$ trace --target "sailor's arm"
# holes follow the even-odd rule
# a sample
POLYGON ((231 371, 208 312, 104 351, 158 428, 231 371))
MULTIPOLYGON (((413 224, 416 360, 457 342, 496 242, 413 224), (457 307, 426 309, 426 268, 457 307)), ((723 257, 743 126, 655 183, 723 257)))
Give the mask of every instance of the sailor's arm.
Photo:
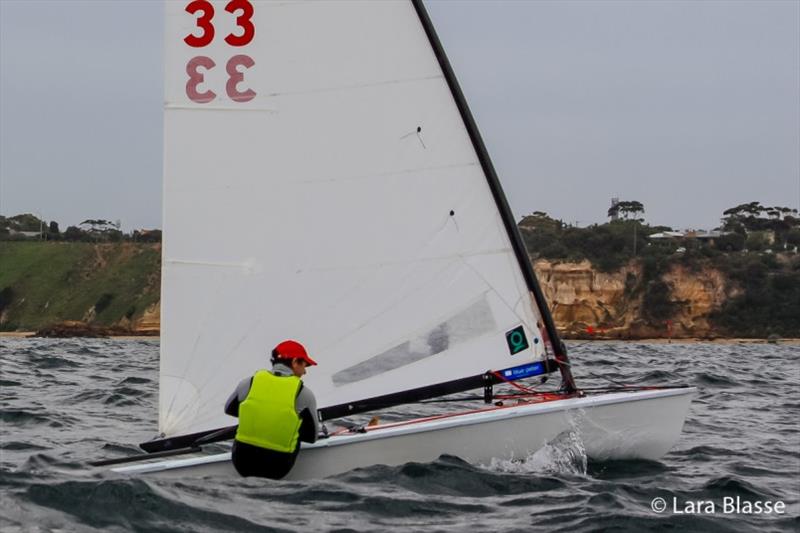
POLYGON ((303 387, 296 399, 296 409, 302 420, 300 431, 300 440, 312 443, 316 441, 320 429, 318 420, 316 399, 312 391, 307 387, 303 387))
POLYGON ((226 401, 225 408, 225 413, 231 416, 238 417, 239 405, 248 396, 252 381, 252 377, 248 377, 240 381, 236 388, 226 401))

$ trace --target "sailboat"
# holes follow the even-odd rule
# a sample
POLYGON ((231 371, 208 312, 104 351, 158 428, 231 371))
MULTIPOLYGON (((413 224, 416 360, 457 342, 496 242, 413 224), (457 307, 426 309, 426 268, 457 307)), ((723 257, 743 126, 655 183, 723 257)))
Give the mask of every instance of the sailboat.
POLYGON ((479 388, 484 399, 467 411, 444 410, 433 416, 346 429, 302 447, 290 479, 327 476, 364 466, 434 460, 445 453, 482 465, 498 458, 523 459, 568 431, 580 434, 588 456, 597 459, 660 458, 679 438, 694 390, 689 387, 579 388, 488 153, 422 1, 318 1, 196 0, 166 2, 162 311, 158 437, 140 445, 148 453, 113 466, 113 471, 132 475, 235 476, 229 452, 205 453, 204 445, 232 438, 236 420, 223 413, 223 404, 240 379, 267 365, 270 348, 284 338, 300 339, 318 363, 304 380, 317 397, 323 422, 479 388), (519 384, 559 375, 559 388, 544 393, 519 384), (524 390, 497 399, 498 384, 513 384, 524 390))

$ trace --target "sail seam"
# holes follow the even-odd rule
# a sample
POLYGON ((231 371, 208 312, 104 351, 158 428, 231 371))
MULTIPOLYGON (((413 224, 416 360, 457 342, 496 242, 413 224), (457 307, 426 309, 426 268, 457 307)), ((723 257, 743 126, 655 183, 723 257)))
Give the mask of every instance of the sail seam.
POLYGON ((444 261, 448 261, 454 259, 462 259, 466 257, 471 257, 501 255, 505 255, 512 249, 508 248, 504 248, 468 253, 457 253, 441 256, 415 258, 410 260, 402 261, 388 261, 366 265, 359 263, 359 264, 311 268, 298 270, 297 273, 320 272, 325 272, 356 269, 366 269, 379 268, 404 265, 412 265, 420 263, 428 263, 444 261))
POLYGON ((358 176, 351 176, 327 178, 320 178, 297 181, 296 184, 310 184, 349 181, 354 181, 397 176, 409 174, 422 173, 427 171, 465 168, 479 166, 476 160, 471 162, 459 163, 447 165, 434 166, 413 168, 375 174, 371 174, 358 176))
POLYGON ((417 82, 439 80, 445 77, 441 74, 434 75, 381 81, 322 88, 303 91, 295 91, 275 92, 266 94, 265 97, 292 96, 300 96, 324 93, 345 91, 395 85, 415 83, 417 82))
MULTIPOLYGON (((263 101, 270 98, 302 96, 349 91, 394 85, 408 84, 427 81, 441 80, 445 77, 440 74, 412 78, 408 78, 329 87, 303 91, 291 91, 267 93, 258 97, 257 101, 263 101)), ((219 105, 209 106, 205 104, 188 105, 164 102, 164 110, 214 111, 248 112, 257 111, 269 113, 278 113, 279 109, 252 106, 234 107, 235 102, 228 100, 221 100, 225 102, 230 102, 231 107, 219 105)))

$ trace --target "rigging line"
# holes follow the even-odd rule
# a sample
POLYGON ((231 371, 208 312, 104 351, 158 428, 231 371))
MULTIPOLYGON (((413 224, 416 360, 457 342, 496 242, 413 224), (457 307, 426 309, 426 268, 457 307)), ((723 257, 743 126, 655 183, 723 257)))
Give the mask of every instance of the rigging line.
MULTIPOLYGON (((365 285, 378 278, 382 273, 383 268, 387 263, 383 263, 380 268, 376 268, 370 269, 353 284, 351 288, 347 289, 337 298, 333 299, 331 304, 324 309, 309 305, 315 311, 317 316, 323 316, 333 312, 340 307, 355 293, 360 290, 365 285)), ((398 275, 393 286, 398 294, 404 285, 414 274, 414 268, 418 265, 420 260, 415 261, 410 261, 400 262, 393 266, 404 265, 403 272, 398 275)), ((423 253, 429 250, 434 242, 442 233, 446 229, 451 217, 445 215, 442 225, 432 233, 430 237, 424 242, 420 248, 423 253)), ((450 256, 443 257, 428 257, 423 261, 441 261, 453 258, 450 256)), ((320 322, 313 320, 309 320, 309 323, 320 322)), ((449 268, 449 264, 445 264, 444 269, 449 268)), ((329 346, 320 347, 320 349, 327 349, 329 346)), ((360 266, 359 268, 365 269, 368 267, 360 266)), ((339 341, 333 341, 335 345, 339 341)))
MULTIPOLYGON (((497 294, 501 301, 521 323, 528 324, 528 319, 521 317, 516 310, 516 306, 522 301, 523 297, 521 293, 512 307, 490 283, 486 280, 484 276, 463 257, 459 256, 463 263, 475 273, 491 290, 497 294)), ((501 235, 505 235, 509 241, 506 250, 513 252, 513 247, 510 238, 507 234, 501 216, 498 225, 499 212, 495 218, 495 227, 501 235)), ((519 270, 518 262, 514 258, 513 262, 509 257, 509 267, 512 272, 521 274, 519 270), (513 268, 516 264, 517 269, 513 268)), ((530 292, 526 289, 525 294, 530 295, 530 292)), ((535 306, 535 302, 530 302, 535 306)))
MULTIPOLYGON (((475 401, 479 401, 483 402, 486 398, 482 395, 472 395, 458 398, 440 398, 414 401, 412 402, 405 402, 401 405, 433 404, 446 403, 463 403, 468 404, 475 401)), ((510 399, 521 398, 551 394, 558 394, 554 391, 540 391, 534 389, 543 384, 539 384, 533 387, 524 387, 524 392, 505 394, 499 394, 494 396, 494 398, 506 400, 510 399)), ((397 407, 399 405, 394 403, 379 404, 375 403, 376 410, 387 408, 397 407)), ((363 415, 363 412, 353 416, 363 415)))
MULTIPOLYGON (((254 320, 249 327, 246 328, 244 334, 239 337, 238 341, 226 352, 224 357, 213 358, 209 361, 216 363, 212 366, 206 364, 205 368, 209 370, 206 374, 207 378, 196 387, 198 392, 205 390, 208 385, 216 378, 216 371, 229 361, 229 357, 235 352, 250 335, 255 328, 264 322, 263 316, 254 320)), ((219 398, 206 397, 201 403, 196 404, 197 412, 206 412, 202 410, 209 406, 213 400, 215 403, 219 398)), ((175 417, 182 417, 184 413, 190 406, 190 404, 186 404, 183 409, 175 413, 175 417)), ((205 420, 212 420, 213 418, 206 417, 194 418, 195 423, 205 420)), ((227 397, 227 393, 224 393, 219 405, 222 405, 222 401, 227 397)), ((198 394, 199 398, 203 398, 202 394, 198 394)), ((234 386, 238 385, 238 380, 234 386)))
POLYGON ((522 295, 519 296, 513 306, 508 302, 505 299, 486 279, 480 272, 463 257, 459 255, 460 261, 471 270, 481 279, 488 289, 488 292, 492 292, 496 294, 505 307, 522 323, 528 325, 528 319, 519 315, 515 308, 522 300, 522 295))
MULTIPOLYGON (((432 284, 438 285, 437 280, 455 264, 451 261, 443 266, 444 267, 434 274, 430 282, 409 293, 406 297, 396 301, 377 314, 368 318, 366 322, 351 332, 340 338, 335 340, 332 344, 320 349, 324 349, 339 343, 351 335, 362 329, 375 319, 389 311, 402 301, 409 298, 422 291, 432 284)), ((216 403, 219 398, 206 397, 200 404, 185 404, 182 409, 174 412, 170 408, 170 414, 179 419, 183 417, 185 412, 191 408, 195 408, 198 413, 210 406, 212 402, 216 403)), ((212 372, 205 373, 210 377, 197 387, 198 392, 204 390, 207 385, 212 381, 215 376, 214 370, 218 369, 227 358, 213 358, 218 363, 213 368, 209 368, 212 372)), ((232 353, 245 339, 254 328, 264 320, 262 319, 256 320, 246 333, 239 340, 237 344, 228 354, 232 353)), ((403 276, 404 279, 410 279, 413 274, 413 269, 414 263, 409 263, 403 276)), ((210 420, 214 418, 195 418, 194 423, 204 420, 210 420)), ((357 290, 361 283, 348 292, 357 290)), ((378 271, 374 271, 372 276, 378 275, 378 271)), ((483 292, 481 296, 486 295, 483 292)))
POLYGON ((532 394, 536 392, 534 389, 527 387, 515 382, 509 380, 504 377, 500 372, 496 371, 491 371, 492 374, 503 382, 510 385, 515 388, 529 394, 532 394))
MULTIPOLYGON (((231 349, 226 352, 224 357, 215 358, 216 363, 207 374, 207 379, 200 383, 197 388, 200 391, 204 390, 209 384, 217 378, 216 371, 220 369, 223 365, 230 362, 229 358, 242 344, 250 335, 255 328, 263 322, 263 318, 258 318, 247 328, 244 333, 234 345, 231 349)), ((207 396, 206 399, 197 405, 198 412, 204 412, 203 409, 211 404, 212 398, 207 396)), ((204 420, 200 418, 196 418, 195 421, 204 420)), ((223 398, 226 398, 229 393, 223 395, 223 398)), ((234 389, 238 383, 238 381, 233 385, 234 389)), ((219 398, 214 398, 215 402, 219 398)), ((264 359, 267 359, 266 354, 264 359)), ((222 410, 222 403, 220 408, 222 410)))
MULTIPOLYGON (((205 426, 207 422, 213 421, 217 418, 215 414, 207 414, 206 416, 202 416, 192 420, 194 427, 201 427, 205 426)), ((233 425, 237 423, 236 420, 231 420, 226 417, 226 421, 221 421, 215 424, 213 424, 219 428, 223 426, 233 425)), ((223 407, 221 404, 218 414, 223 414, 223 407)), ((192 432, 196 430, 191 430, 186 429, 181 432, 183 433, 192 432)), ((212 431, 217 428, 209 428, 209 431, 212 431)), ((210 413, 207 410, 206 413, 210 413)))
MULTIPOLYGON (((456 256, 451 255, 439 257, 425 257, 411 261, 398 262, 396 266, 404 265, 403 272, 398 275, 396 281, 393 285, 395 294, 403 294, 404 287, 409 280, 414 279, 415 269, 422 262, 450 260, 443 264, 442 268, 434 273, 429 283, 418 288, 407 294, 406 298, 410 298, 440 278, 442 274, 448 271, 454 263, 452 259, 456 256)), ((346 298, 362 288, 366 284, 381 275, 382 267, 371 271, 337 299, 335 303, 325 310, 334 310, 342 305, 346 298)), ((340 343, 353 334, 360 330, 374 320, 392 309, 404 299, 395 301, 376 314, 367 318, 366 322, 350 333, 333 340, 329 345, 319 348, 324 350, 340 343)), ((444 214, 442 223, 419 248, 424 252, 430 249, 433 244, 447 229, 452 216, 444 214)), ((502 250, 491 250, 485 253, 502 253, 502 250)), ((319 310, 318 314, 323 314, 323 310, 319 310)))
MULTIPOLYGON (((227 352, 226 357, 218 358, 213 359, 218 363, 206 374, 210 377, 198 386, 198 390, 203 390, 215 377, 215 370, 219 369, 227 359, 246 339, 259 324, 263 323, 263 318, 258 318, 252 324, 239 339, 235 345, 227 352)), ((336 303, 327 309, 335 309, 346 296, 357 290, 362 285, 378 275, 380 271, 370 271, 369 275, 363 277, 356 286, 351 289, 339 298, 336 299, 336 303)), ((209 398, 202 403, 198 405, 198 410, 208 407, 213 399, 209 398)), ((184 410, 189 408, 188 404, 184 409, 174 414, 177 416, 182 416, 184 410)), ((410 267, 404 276, 406 278, 410 278, 412 273, 410 267)), ((321 347, 317 349, 323 350, 329 347, 321 347)), ((315 322, 312 319, 310 323, 315 322)), ((319 314, 323 314, 321 310, 319 314)))
MULTIPOLYGON (((224 401, 235 389, 240 381, 236 381, 231 390, 214 396, 207 396, 200 402, 196 404, 198 413, 212 413, 208 416, 198 417, 193 420, 196 424, 208 420, 212 420, 216 418, 218 414, 223 412, 224 401), (220 409, 218 413, 205 409, 215 404, 220 409)), ((227 363, 231 360, 227 358, 247 339, 254 328, 263 322, 263 318, 255 321, 253 323, 230 350, 226 353, 226 357, 219 358, 217 365, 213 367, 211 372, 208 372, 208 377, 198 388, 198 390, 204 390, 216 377, 216 371, 223 366, 222 363, 227 363)), ((267 364, 261 367, 266 369, 267 364)), ((269 359, 265 354, 265 360, 269 359)), ((248 377, 244 376, 241 379, 248 377)))
MULTIPOLYGON (((454 263, 452 260, 456 258, 461 259, 460 254, 441 256, 430 256, 427 252, 448 228, 451 221, 455 223, 456 229, 458 232, 458 226, 453 217, 453 211, 451 211, 449 216, 444 214, 444 220, 437 230, 431 233, 430 237, 423 243, 420 249, 424 252, 421 259, 418 257, 415 261, 408 263, 406 267, 406 274, 412 274, 411 269, 421 262, 449 260, 440 271, 436 272, 433 276, 432 281, 438 278, 441 273, 451 268, 454 263)), ((498 250, 487 250, 479 253, 482 255, 487 254, 504 253, 504 250, 500 249, 498 250)))
MULTIPOLYGON (((180 375, 174 375, 184 382, 189 368, 192 363, 196 363, 194 356, 196 352, 201 339, 203 338, 206 332, 210 332, 212 328, 207 327, 212 315, 213 311, 217 306, 213 305, 207 305, 208 311, 203 319, 199 334, 195 338, 191 349, 185 358, 184 365, 180 375)), ((182 421, 184 414, 193 404, 188 402, 179 410, 173 411, 175 402, 178 396, 174 394, 167 411, 163 415, 165 419, 169 416, 174 416, 176 420, 182 421)), ((223 291, 223 286, 227 278, 223 276, 217 285, 214 297, 207 301, 214 302, 218 302, 223 291)), ((201 391, 199 388, 195 387, 198 396, 201 391)), ((159 413, 159 419, 162 419, 162 413, 159 413)))
MULTIPOLYGON (((331 304, 323 309, 312 306, 309 302, 309 306, 317 311, 316 316, 322 316, 331 314, 351 300, 352 295, 362 290, 364 286, 374 281, 384 274, 384 267, 378 268, 371 268, 362 276, 349 288, 337 298, 333 299, 331 304)), ((402 292, 401 289, 407 281, 413 277, 413 271, 414 263, 406 263, 404 271, 396 277, 396 283, 393 284, 396 293, 402 292)), ((337 344, 344 336, 330 344, 319 349, 326 349, 337 344)), ((310 323, 320 322, 315 318, 308 321, 310 323)))
MULTIPOLYGON (((356 328, 336 339, 332 343, 334 346, 340 343, 352 335, 368 326, 372 322, 390 311, 402 302, 412 297, 425 290, 439 278, 443 274, 448 271, 455 262, 450 261, 442 269, 435 273, 427 283, 406 294, 398 299, 394 300, 378 312, 370 316, 363 321, 356 328)), ((429 291, 428 293, 429 299, 433 297, 429 291)))

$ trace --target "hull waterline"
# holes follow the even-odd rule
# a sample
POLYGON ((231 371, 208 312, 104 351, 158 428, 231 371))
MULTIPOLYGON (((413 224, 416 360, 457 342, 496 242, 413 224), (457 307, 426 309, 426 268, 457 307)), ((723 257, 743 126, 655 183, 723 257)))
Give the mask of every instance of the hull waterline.
MULTIPOLYGON (((374 427, 365 432, 332 437, 310 445, 304 443, 295 467, 286 479, 320 478, 375 464, 397 465, 409 462, 430 462, 445 454, 457 456, 473 464, 489 464, 492 459, 519 459, 527 457, 566 432, 575 432, 582 441, 588 457, 597 460, 620 459, 657 459, 666 454, 680 436, 689 405, 697 389, 691 388, 676 388, 611 393, 492 409, 374 427)), ((238 476, 230 461, 230 453, 163 460, 115 468, 113 472, 130 475, 151 475, 171 477, 238 476)))

